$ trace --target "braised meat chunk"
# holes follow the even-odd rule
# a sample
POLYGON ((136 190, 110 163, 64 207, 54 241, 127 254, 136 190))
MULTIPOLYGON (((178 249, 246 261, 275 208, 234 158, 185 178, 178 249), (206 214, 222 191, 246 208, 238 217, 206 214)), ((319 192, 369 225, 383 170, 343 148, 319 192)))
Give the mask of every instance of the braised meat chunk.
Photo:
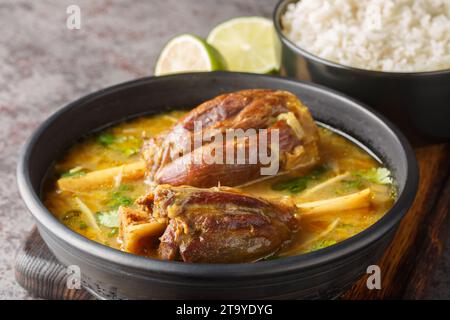
POLYGON ((256 89, 240 91, 219 96, 200 105, 191 111, 177 122, 170 131, 146 142, 143 148, 143 155, 148 167, 147 177, 156 184, 187 185, 198 187, 211 187, 219 185, 230 186, 238 186, 254 182, 268 176, 314 165, 319 161, 318 141, 319 139, 317 127, 308 110, 295 95, 285 91, 256 89), (254 158, 262 153, 272 157, 277 164, 277 169, 266 174, 260 170, 269 166, 258 158, 254 158), (217 161, 205 161, 205 155, 209 155, 217 161), (214 138, 218 134, 222 137, 220 142, 214 138), (259 150, 252 149, 257 141, 259 150), (273 147, 272 141, 276 141, 277 149, 273 147), (264 135, 260 129, 266 129, 264 135), (243 155, 242 159, 238 159, 238 155, 243 155), (230 136, 232 131, 237 136, 230 136), (260 144, 264 139, 266 144, 260 144), (221 147, 222 152, 216 151, 221 147), (244 133, 241 137, 238 133, 244 133))
POLYGON ((146 255, 151 251, 152 251, 157 243, 155 240, 163 233, 167 223, 166 219, 155 219, 146 211, 138 210, 126 207, 120 207, 119 212, 120 223, 119 234, 122 241, 122 249, 125 251, 137 254, 146 255))
POLYGON ((180 260, 187 262, 216 263, 251 262, 265 257, 274 253, 291 240, 298 227, 298 222, 295 216, 295 207, 279 203, 275 203, 245 194, 235 189, 223 187, 219 188, 203 189, 185 186, 175 187, 168 185, 159 185, 150 193, 140 198, 138 202, 147 213, 154 219, 168 219, 168 225, 160 239, 158 254, 161 259, 180 260))

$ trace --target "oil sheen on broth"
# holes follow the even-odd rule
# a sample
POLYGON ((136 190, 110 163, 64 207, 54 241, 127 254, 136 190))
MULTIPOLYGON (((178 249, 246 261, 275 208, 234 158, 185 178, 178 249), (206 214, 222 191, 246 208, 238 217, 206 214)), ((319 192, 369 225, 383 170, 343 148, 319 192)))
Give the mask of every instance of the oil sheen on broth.
MULTIPOLYGON (((389 171, 364 150, 345 138, 325 128, 319 128, 322 164, 306 172, 296 173, 289 176, 277 177, 246 186, 242 190, 261 197, 280 200, 292 199, 297 203, 301 203, 342 196, 370 188, 372 197, 370 206, 362 209, 342 211, 302 217, 301 222, 301 230, 296 234, 296 238, 273 257, 288 256, 309 252, 329 246, 346 239, 360 232, 376 222, 391 208, 395 199, 395 189, 389 171)), ((147 187, 142 179, 121 184, 112 188, 104 187, 86 192, 72 192, 60 190, 55 182, 58 178, 67 176, 80 177, 89 172, 136 162, 140 157, 139 153, 143 135, 150 137, 169 129, 185 112, 176 111, 160 115, 144 117, 120 124, 85 138, 71 148, 63 158, 53 168, 45 187, 44 202, 47 208, 66 226, 88 238, 120 250, 120 241, 118 237, 118 218, 117 209, 121 206, 132 206, 135 199, 145 193, 147 187), (94 230, 79 206, 85 210, 89 210, 95 218, 98 229, 94 230)))

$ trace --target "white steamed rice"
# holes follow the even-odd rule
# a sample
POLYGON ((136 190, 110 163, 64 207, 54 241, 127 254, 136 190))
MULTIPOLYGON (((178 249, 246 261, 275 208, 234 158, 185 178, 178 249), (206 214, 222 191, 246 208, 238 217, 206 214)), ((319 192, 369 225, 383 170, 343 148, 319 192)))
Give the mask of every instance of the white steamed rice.
POLYGON ((450 0, 301 0, 297 3, 290 4, 282 20, 285 35, 298 46, 309 52, 329 60, 345 65, 371 70, 401 72, 414 72, 450 69, 450 0))

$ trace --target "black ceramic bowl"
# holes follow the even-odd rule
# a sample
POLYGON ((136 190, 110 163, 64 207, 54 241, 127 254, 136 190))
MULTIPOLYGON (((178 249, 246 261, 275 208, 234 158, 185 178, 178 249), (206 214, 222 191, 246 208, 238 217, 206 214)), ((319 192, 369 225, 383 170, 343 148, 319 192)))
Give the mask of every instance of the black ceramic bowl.
POLYGON ((418 180, 418 170, 413 152, 404 137, 386 120, 357 103, 332 91, 313 85, 276 77, 237 73, 215 72, 146 78, 117 85, 86 96, 64 107, 42 124, 25 145, 18 166, 18 185, 23 199, 36 220, 39 231, 48 246, 63 264, 80 266, 84 286, 98 297, 107 298, 159 299, 166 298, 208 299, 221 298, 327 298, 337 296, 363 274, 368 266, 376 262, 393 236, 401 219, 412 203, 415 196, 418 180), (315 119, 340 130, 366 146, 391 169, 398 184, 398 199, 392 209, 378 222, 363 232, 334 246, 308 254, 265 262, 234 264, 192 264, 151 259, 122 252, 91 241, 72 231, 59 222, 43 205, 40 196, 42 184, 48 169, 57 158, 83 135, 97 129, 138 115, 159 113, 170 109, 191 108, 204 101, 223 93, 248 88, 268 88, 288 90, 299 96, 309 107, 315 119))
POLYGON ((372 71, 346 66, 323 59, 297 46, 283 34, 281 18, 289 4, 299 0, 282 0, 276 6, 273 16, 275 28, 282 44, 282 70, 286 75, 300 79, 321 84, 347 94, 374 107, 390 117, 405 130, 416 129, 421 133, 431 137, 449 139, 450 135, 450 69, 441 71, 409 73, 372 71))

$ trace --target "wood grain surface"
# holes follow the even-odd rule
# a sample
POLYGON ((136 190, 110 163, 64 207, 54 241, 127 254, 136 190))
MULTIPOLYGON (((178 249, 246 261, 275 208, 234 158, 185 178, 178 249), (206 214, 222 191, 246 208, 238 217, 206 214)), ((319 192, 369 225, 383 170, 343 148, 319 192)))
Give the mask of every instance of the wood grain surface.
POLYGON ((75 300, 92 299, 91 295, 83 289, 68 289, 67 285, 67 268, 60 264, 55 257, 49 250, 39 234, 35 226, 27 238, 23 245, 19 250, 16 257, 15 268, 15 273, 16 279, 20 285, 26 289, 31 295, 38 298, 51 299, 75 300))
MULTIPOLYGON (((367 276, 363 277, 349 290, 340 298, 345 299, 420 299, 423 295, 434 268, 443 250, 443 243, 447 232, 445 226, 450 218, 450 144, 437 144, 415 148, 419 164, 420 178, 418 194, 411 209, 404 218, 392 243, 385 253, 379 264, 381 271, 382 290, 368 290, 366 284, 367 276)), ((29 236, 17 255, 16 264, 16 280, 34 296, 47 299, 93 299, 85 290, 69 290, 66 285, 67 277, 66 270, 50 252, 35 228, 29 236)))
POLYGON ((366 284, 367 276, 361 279, 341 298, 348 299, 416 299, 421 298, 433 269, 442 253, 446 230, 444 220, 449 219, 450 195, 450 182, 449 177, 450 149, 448 144, 438 144, 416 148, 416 152, 420 173, 419 189, 412 207, 403 220, 392 243, 385 253, 379 264, 381 271, 382 290, 368 290, 366 284))

